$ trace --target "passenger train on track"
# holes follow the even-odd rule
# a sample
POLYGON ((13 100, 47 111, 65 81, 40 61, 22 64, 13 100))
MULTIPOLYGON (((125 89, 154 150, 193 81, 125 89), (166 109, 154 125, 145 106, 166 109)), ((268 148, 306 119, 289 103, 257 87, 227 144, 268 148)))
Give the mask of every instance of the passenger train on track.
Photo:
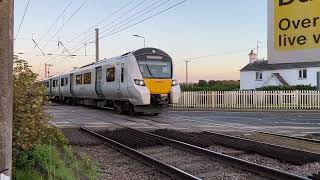
POLYGON ((47 95, 54 99, 64 103, 113 108, 116 112, 128 112, 132 114, 139 112, 158 114, 171 104, 178 102, 180 95, 180 87, 177 81, 171 57, 163 51, 155 48, 143 48, 114 58, 102 60, 83 67, 72 70, 72 71, 53 76, 43 80, 42 82, 47 88, 47 95))

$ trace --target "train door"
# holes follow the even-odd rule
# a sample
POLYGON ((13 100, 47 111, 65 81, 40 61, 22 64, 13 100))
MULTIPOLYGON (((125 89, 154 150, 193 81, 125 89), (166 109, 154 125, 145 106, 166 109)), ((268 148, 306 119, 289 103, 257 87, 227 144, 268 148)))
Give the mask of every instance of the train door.
POLYGON ((121 67, 120 63, 117 63, 116 74, 115 72, 116 78, 116 84, 117 88, 116 89, 116 93, 118 98, 122 99, 121 84, 121 76, 120 78, 121 73, 121 69, 120 65, 121 67))
POLYGON ((95 85, 95 89, 97 96, 103 96, 102 85, 103 81, 102 83, 103 78, 102 67, 97 67, 96 70, 96 76, 95 85))
POLYGON ((50 79, 49 85, 50 87, 49 88, 50 94, 52 97, 52 79, 50 79))
POLYGON ((73 92, 74 84, 74 74, 70 74, 70 92, 72 96, 74 96, 73 92))
POLYGON ((122 98, 127 98, 128 96, 127 86, 127 82, 128 80, 126 78, 126 71, 125 64, 123 63, 120 64, 119 77, 120 75, 119 80, 120 78, 119 83, 119 87, 122 98))

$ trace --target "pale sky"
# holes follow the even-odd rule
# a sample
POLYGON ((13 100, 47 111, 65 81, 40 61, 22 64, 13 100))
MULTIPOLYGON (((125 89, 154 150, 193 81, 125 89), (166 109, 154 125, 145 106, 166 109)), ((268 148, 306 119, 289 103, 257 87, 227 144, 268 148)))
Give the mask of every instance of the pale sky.
MULTIPOLYGON (((196 57, 189 65, 189 78, 195 82, 201 79, 209 80, 238 79, 240 75, 239 70, 248 63, 248 53, 255 47, 258 40, 264 42, 260 51, 260 57, 266 57, 267 37, 267 0, 231 0, 227 1, 209 0, 190 0, 178 6, 148 20, 123 31, 105 38, 101 39, 100 50, 101 59, 114 57, 143 47, 143 40, 132 36, 136 34, 146 37, 146 43, 148 47, 154 47, 164 50, 172 56, 176 67, 179 82, 185 82, 185 65, 184 60, 196 57)), ((33 66, 33 70, 42 77, 44 76, 44 63, 47 62, 54 65, 51 69, 53 73, 60 73, 90 63, 94 61, 95 46, 91 43, 87 47, 87 56, 85 56, 85 36, 78 35, 89 30, 85 35, 89 38, 88 43, 94 39, 94 30, 97 23, 109 16, 117 10, 129 3, 126 7, 109 18, 97 27, 106 32, 101 34, 108 34, 131 25, 169 7, 181 2, 181 0, 88 0, 78 12, 68 21, 71 16, 82 4, 85 0, 45 0, 31 0, 15 44, 15 52, 26 53, 20 56, 28 61, 33 66), (67 58, 59 56, 43 56, 32 41, 32 36, 44 53, 60 54, 64 51, 62 46, 58 47, 58 38, 71 53, 80 48, 75 54, 82 55, 72 58, 67 58), (55 25, 53 24, 66 7, 65 13, 60 17, 55 25), (150 6, 150 12, 142 16, 148 10, 142 11, 150 6), (52 25, 51 31, 47 32, 52 25)), ((28 0, 15 0, 15 37, 24 13, 28 0)))

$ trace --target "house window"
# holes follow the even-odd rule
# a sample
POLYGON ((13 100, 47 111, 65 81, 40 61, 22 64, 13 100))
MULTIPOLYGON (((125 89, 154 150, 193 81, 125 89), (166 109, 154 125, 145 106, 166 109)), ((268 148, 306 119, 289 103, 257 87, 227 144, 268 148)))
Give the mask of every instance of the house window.
POLYGON ((91 84, 91 73, 85 73, 84 76, 84 84, 91 84))
POLYGON ((112 68, 108 68, 106 72, 106 80, 107 82, 111 82, 115 81, 115 68, 114 67, 112 68))
POLYGON ((82 73, 81 75, 77 75, 76 78, 76 84, 79 85, 83 84, 82 79, 82 73))
POLYGON ((306 79, 307 77, 307 69, 303 69, 299 70, 299 79, 306 79))
POLYGON ((256 80, 259 81, 263 80, 263 76, 262 72, 256 72, 256 80))

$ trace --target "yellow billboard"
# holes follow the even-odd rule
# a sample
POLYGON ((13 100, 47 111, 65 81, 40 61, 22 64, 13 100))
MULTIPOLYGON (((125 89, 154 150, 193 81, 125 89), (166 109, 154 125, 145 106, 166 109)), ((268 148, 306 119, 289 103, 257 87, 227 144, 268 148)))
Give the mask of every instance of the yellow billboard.
POLYGON ((274 32, 273 36, 274 40, 274 49, 277 51, 291 51, 313 49, 320 49, 320 0, 274 0, 274 21, 273 19, 274 27, 274 32))

